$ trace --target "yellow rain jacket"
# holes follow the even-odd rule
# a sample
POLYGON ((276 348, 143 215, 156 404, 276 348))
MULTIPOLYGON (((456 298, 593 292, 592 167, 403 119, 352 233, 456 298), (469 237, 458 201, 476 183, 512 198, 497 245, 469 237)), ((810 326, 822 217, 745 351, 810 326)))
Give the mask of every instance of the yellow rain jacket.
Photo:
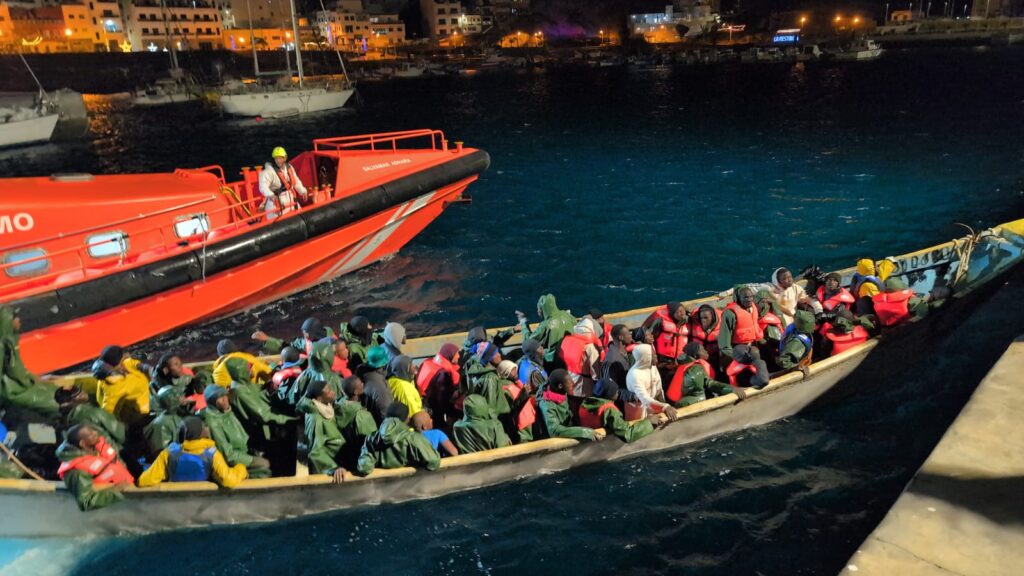
POLYGON ((112 374, 98 383, 96 396, 99 406, 106 411, 114 415, 123 422, 129 424, 150 413, 150 394, 149 385, 150 377, 140 369, 141 361, 126 357, 121 364, 126 374, 112 374))
POLYGON ((262 382, 268 379, 271 372, 271 367, 254 355, 242 352, 233 352, 220 357, 214 362, 213 369, 213 379, 214 383, 226 388, 230 387, 232 380, 227 368, 226 363, 229 359, 237 358, 241 359, 250 364, 252 377, 254 382, 262 382))
POLYGON ((416 386, 410 381, 393 376, 387 379, 388 386, 392 393, 395 401, 406 405, 409 411, 410 417, 418 412, 422 411, 422 399, 416 386))
MULTIPOLYGON (((220 451, 218 449, 214 454, 212 462, 212 481, 226 488, 234 488, 247 478, 247 470, 244 464, 237 464, 233 467, 229 466, 220 451)), ((144 487, 154 486, 168 480, 168 449, 163 449, 151 466, 138 478, 138 487, 144 487)), ((185 441, 182 445, 183 452, 194 455, 200 455, 208 449, 215 446, 214 440, 205 438, 185 441)))
MULTIPOLYGON (((884 283, 896 268, 895 262, 889 259, 879 261, 877 264, 870 259, 860 259, 856 265, 856 271, 863 276, 875 276, 884 283)), ((871 282, 865 282, 861 285, 857 297, 872 297, 880 293, 881 287, 877 286, 871 282)))

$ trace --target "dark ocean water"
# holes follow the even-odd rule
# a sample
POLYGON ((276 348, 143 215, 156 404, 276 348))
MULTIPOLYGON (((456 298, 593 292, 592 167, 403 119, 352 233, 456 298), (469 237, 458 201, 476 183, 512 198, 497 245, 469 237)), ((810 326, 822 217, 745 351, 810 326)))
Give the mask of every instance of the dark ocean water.
MULTIPOLYGON (((516 308, 532 312, 538 293, 553 291, 562 305, 580 313, 592 305, 611 311, 693 297, 740 281, 765 278, 777 265, 843 267, 862 255, 882 258, 959 236, 952 222, 989 225, 1024 215, 1024 50, 890 52, 877 62, 840 66, 744 66, 643 73, 623 69, 571 70, 364 85, 365 106, 357 111, 284 121, 223 121, 197 108, 171 112, 128 111, 121 102, 97 101, 91 141, 0 155, 0 172, 21 175, 69 171, 140 171, 219 163, 230 169, 261 162, 274 144, 301 150, 312 137, 434 126, 492 155, 492 167, 472 189, 474 203, 452 207, 396 257, 267 308, 141 346, 142 353, 173 347, 206 358, 218 337, 247 334, 255 327, 287 335, 310 313, 335 323, 359 309, 376 321, 399 319, 416 335, 463 330, 474 323, 508 324, 516 308)), ((272 525, 81 542, 0 543, 0 563, 25 552, 10 570, 77 565, 76 573, 149 574, 479 573, 598 574, 610 573, 833 574, 874 526, 1012 336, 1024 331, 1021 274, 960 326, 928 334, 933 347, 886 367, 874 388, 837 405, 682 449, 422 502, 355 510, 272 525)))

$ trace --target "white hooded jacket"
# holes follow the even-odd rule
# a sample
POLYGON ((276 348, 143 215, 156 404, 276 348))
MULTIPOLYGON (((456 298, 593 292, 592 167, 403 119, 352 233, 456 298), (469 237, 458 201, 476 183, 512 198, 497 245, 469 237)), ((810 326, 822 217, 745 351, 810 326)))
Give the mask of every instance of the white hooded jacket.
POLYGON ((634 393, 646 409, 647 414, 652 412, 657 413, 670 406, 665 400, 661 377, 658 370, 653 364, 653 349, 651 345, 645 344, 637 344, 633 349, 632 353, 635 363, 628 371, 626 380, 628 390, 634 393))
MULTIPOLYGON (((586 397, 592 395, 594 384, 598 378, 600 367, 600 353, 594 344, 587 344, 584 349, 584 354, 581 374, 577 374, 568 369, 573 385, 572 396, 586 397)), ((585 317, 578 322, 573 331, 574 334, 584 336, 597 337, 595 323, 592 319, 585 317)))

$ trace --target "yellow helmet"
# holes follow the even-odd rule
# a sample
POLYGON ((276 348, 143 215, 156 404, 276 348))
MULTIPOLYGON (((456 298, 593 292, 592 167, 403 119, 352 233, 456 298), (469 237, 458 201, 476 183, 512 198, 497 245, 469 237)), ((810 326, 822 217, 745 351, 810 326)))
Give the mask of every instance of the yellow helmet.
POLYGON ((280 146, 273 148, 272 155, 273 158, 282 157, 287 158, 288 155, 284 148, 280 146))

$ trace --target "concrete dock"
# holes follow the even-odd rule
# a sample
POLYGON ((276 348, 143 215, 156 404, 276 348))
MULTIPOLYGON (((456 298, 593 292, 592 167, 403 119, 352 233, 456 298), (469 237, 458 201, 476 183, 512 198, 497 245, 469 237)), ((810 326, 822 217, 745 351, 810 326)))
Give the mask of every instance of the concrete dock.
POLYGON ((880 524, 850 559, 840 574, 918 576, 929 575, 1024 575, 1024 400, 1024 335, 1016 339, 979 385, 969 401, 880 524))

